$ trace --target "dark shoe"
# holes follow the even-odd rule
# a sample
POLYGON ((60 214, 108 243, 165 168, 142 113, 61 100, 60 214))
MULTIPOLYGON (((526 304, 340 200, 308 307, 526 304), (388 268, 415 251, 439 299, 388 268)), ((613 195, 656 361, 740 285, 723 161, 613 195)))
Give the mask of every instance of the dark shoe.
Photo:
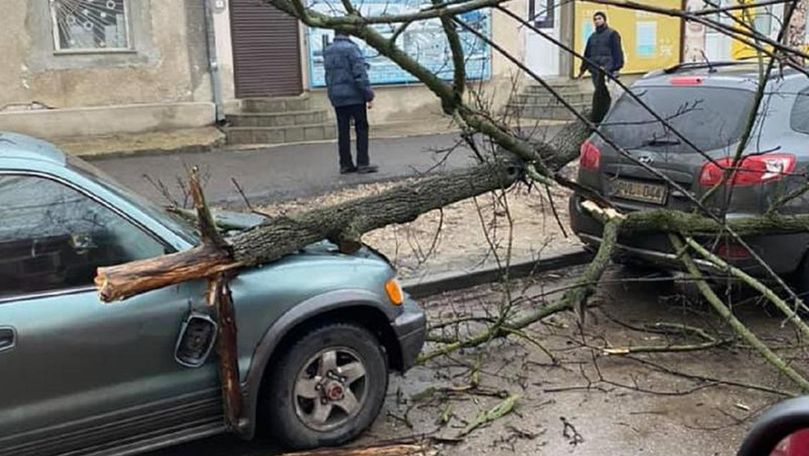
POLYGON ((378 166, 369 164, 370 165, 366 165, 358 166, 356 171, 360 174, 365 174, 374 173, 378 172, 378 166))
POLYGON ((343 174, 354 173, 358 171, 358 168, 353 166, 349 167, 342 167, 340 170, 340 174, 343 174))

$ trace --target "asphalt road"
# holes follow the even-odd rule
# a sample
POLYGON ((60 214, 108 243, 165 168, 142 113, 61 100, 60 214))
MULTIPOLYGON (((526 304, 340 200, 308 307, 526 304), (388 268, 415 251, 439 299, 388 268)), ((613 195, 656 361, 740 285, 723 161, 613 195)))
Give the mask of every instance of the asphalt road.
POLYGON ((93 163, 129 187, 158 202, 167 202, 155 183, 162 183, 176 199, 184 196, 178 182, 185 179, 187 168, 198 166, 205 180, 206 196, 210 202, 240 205, 243 200, 233 180, 238 183, 251 203, 261 203, 274 200, 284 200, 321 194, 340 188, 365 183, 397 179, 417 175, 435 168, 450 169, 467 166, 474 161, 468 149, 460 148, 449 154, 438 152, 452 148, 458 141, 457 135, 448 135, 372 140, 370 150, 372 163, 379 165, 379 173, 363 175, 339 175, 336 147, 333 143, 304 144, 242 151, 223 149, 200 153, 187 153, 113 158, 94 160, 93 163))

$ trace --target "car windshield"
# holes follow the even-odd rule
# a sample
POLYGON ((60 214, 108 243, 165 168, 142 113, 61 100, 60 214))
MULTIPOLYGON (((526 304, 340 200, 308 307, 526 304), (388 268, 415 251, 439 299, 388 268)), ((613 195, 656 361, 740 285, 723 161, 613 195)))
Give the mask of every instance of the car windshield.
POLYGON ((80 159, 73 157, 67 157, 68 165, 73 169, 98 183, 111 192, 129 201, 151 217, 159 222, 168 229, 190 244, 195 245, 199 242, 198 233, 193 225, 181 217, 168 211, 164 208, 133 192, 122 185, 101 170, 80 159))
MULTIPOLYGON (((646 87, 634 88, 633 92, 650 108, 703 152, 726 147, 738 141, 742 133, 747 119, 754 103, 754 93, 748 90, 707 87, 646 87)), ((602 124, 604 133, 621 147, 628 149, 651 149, 660 148, 672 152, 696 152, 632 97, 623 95, 602 124)))

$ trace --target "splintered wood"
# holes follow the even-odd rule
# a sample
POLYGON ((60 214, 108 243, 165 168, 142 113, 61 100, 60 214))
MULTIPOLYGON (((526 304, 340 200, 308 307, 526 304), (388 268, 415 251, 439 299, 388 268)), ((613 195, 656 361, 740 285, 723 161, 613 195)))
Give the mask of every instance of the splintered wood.
POLYGON ((358 447, 321 449, 309 451, 290 453, 286 453, 280 456, 433 456, 437 455, 437 451, 426 444, 384 444, 358 447))

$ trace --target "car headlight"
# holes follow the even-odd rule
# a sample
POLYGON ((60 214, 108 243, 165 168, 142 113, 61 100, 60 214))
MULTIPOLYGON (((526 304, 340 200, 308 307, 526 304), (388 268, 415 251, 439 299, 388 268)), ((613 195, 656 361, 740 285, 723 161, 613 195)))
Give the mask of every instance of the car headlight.
POLYGON ((398 306, 402 304, 404 300, 404 294, 402 289, 400 285, 396 279, 392 278, 385 283, 385 290, 388 297, 393 304, 398 306))

